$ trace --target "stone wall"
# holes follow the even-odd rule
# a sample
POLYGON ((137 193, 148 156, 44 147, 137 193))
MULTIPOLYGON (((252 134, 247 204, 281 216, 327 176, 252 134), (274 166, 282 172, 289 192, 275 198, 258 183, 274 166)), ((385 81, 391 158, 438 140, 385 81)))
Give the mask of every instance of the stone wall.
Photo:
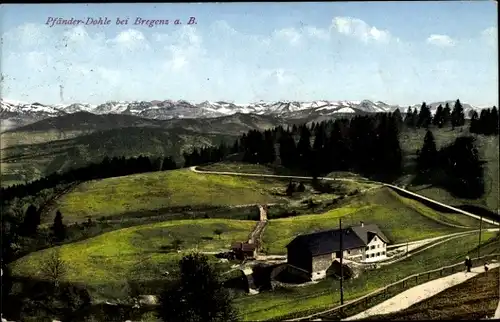
POLYGON ((333 260, 333 254, 324 254, 326 255, 321 255, 313 257, 312 260, 312 272, 326 271, 331 264, 333 260))

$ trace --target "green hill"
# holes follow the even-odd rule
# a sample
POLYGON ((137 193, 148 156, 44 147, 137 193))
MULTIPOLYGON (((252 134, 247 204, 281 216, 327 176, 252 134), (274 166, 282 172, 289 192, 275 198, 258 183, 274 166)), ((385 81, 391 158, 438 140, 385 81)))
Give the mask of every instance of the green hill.
MULTIPOLYGON (((246 221, 219 219, 204 219, 202 220, 181 220, 131 227, 103 234, 99 236, 82 241, 57 247, 66 266, 67 273, 64 279, 68 281, 83 283, 99 293, 104 289, 115 289, 112 293, 119 292, 124 283, 128 280, 150 280, 161 279, 163 271, 176 271, 178 261, 183 255, 194 250, 211 252, 228 250, 232 242, 239 241, 246 241, 256 222, 246 221), (180 253, 170 247, 175 238, 181 240, 180 253), (217 228, 223 232, 219 237, 213 233, 217 228)), ((12 265, 14 275, 44 278, 40 268, 41 263, 46 262, 52 249, 46 249, 28 255, 16 261, 12 265)))
POLYGON ((277 180, 246 178, 241 177, 197 174, 187 169, 132 175, 93 181, 80 184, 72 191, 56 200, 53 209, 60 209, 66 221, 84 220, 88 215, 95 218, 120 215, 125 213, 160 210, 164 208, 179 206, 215 206, 278 202, 284 198, 272 195, 272 190, 276 187, 284 187, 283 183, 277 180))

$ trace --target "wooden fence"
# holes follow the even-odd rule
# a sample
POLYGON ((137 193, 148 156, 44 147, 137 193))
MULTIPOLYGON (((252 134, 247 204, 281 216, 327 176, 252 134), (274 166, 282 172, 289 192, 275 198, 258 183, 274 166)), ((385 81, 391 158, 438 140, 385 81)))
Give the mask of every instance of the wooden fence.
MULTIPOLYGON (((315 313, 310 312, 299 312, 292 314, 287 317, 281 317, 281 321, 287 318, 290 318, 285 321, 303 321, 321 318, 325 320, 339 320, 359 313, 385 300, 410 288, 431 280, 432 279, 448 276, 461 271, 465 271, 465 266, 463 260, 462 262, 420 273, 414 274, 393 283, 380 288, 361 297, 347 302, 344 304, 330 309, 315 313), (310 314, 307 316, 297 317, 297 315, 310 314)), ((500 253, 495 253, 472 259, 474 267, 484 265, 486 259, 490 258, 499 257, 500 253)))

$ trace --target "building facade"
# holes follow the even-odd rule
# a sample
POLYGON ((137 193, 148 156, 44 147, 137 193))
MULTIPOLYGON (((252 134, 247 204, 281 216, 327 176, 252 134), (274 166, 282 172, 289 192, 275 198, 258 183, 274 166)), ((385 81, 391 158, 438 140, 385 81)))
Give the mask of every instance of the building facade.
POLYGON ((287 245, 287 261, 289 265, 302 269, 310 273, 312 279, 324 278, 327 271, 334 261, 339 259, 341 254, 341 235, 342 237, 342 244, 343 258, 349 260, 361 262, 375 262, 383 260, 387 258, 386 254, 388 239, 376 225, 364 225, 362 222, 360 226, 346 228, 342 230, 331 230, 298 236, 287 245))

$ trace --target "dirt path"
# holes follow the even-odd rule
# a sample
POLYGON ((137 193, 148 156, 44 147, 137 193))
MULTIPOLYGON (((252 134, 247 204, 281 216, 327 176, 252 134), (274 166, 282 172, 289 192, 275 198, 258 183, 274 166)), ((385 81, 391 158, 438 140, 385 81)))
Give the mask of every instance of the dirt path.
MULTIPOLYGON (((445 290, 446 289, 464 282, 469 279, 485 271, 481 265, 480 267, 473 268, 471 273, 461 272, 416 286, 393 297, 363 312, 342 320, 343 321, 348 321, 362 319, 371 316, 396 312, 407 308, 415 304, 433 296, 445 290)), ((488 265, 492 269, 500 266, 498 263, 488 265)))
POLYGON ((254 229, 251 233, 249 237, 248 243, 251 244, 257 244, 257 246, 261 245, 261 236, 265 227, 267 224, 267 205, 261 206, 263 205, 258 205, 260 213, 259 221, 256 225, 254 229))

